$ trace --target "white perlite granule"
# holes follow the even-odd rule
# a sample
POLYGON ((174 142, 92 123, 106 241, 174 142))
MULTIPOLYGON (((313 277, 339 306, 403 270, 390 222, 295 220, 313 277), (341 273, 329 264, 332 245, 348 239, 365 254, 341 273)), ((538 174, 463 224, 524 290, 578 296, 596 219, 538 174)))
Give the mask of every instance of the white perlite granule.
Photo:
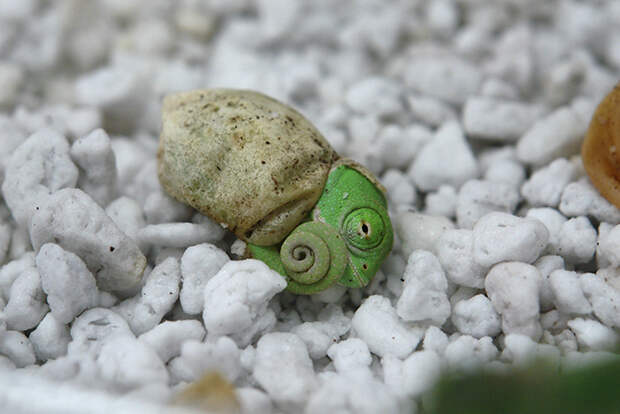
POLYGON ((341 0, 337 8, 327 1, 277 0, 84 1, 0 0, 0 399, 11 412, 133 412, 194 413, 194 408, 168 405, 187 384, 214 370, 235 386, 241 413, 414 413, 443 371, 521 365, 542 356, 556 366, 573 366, 611 356, 620 343, 620 211, 601 196, 586 177, 578 151, 595 106, 620 78, 620 9, 616 1, 341 0), (218 224, 168 196, 157 181, 156 162, 162 98, 168 93, 206 87, 248 88, 263 92, 295 107, 319 128, 338 153, 364 163, 385 184, 395 236, 394 250, 367 288, 333 287, 311 297, 286 293, 284 279, 258 260, 239 260, 244 246, 218 224))

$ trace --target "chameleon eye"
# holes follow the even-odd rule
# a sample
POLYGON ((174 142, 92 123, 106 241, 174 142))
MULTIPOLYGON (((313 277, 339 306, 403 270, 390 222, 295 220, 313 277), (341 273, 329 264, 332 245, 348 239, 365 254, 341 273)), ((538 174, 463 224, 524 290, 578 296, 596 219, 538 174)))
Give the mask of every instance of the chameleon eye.
POLYGON ((344 220, 342 229, 343 235, 347 242, 357 249, 364 250, 368 250, 377 246, 383 241, 386 230, 385 224, 380 214, 375 210, 371 208, 358 208, 349 213, 344 220))

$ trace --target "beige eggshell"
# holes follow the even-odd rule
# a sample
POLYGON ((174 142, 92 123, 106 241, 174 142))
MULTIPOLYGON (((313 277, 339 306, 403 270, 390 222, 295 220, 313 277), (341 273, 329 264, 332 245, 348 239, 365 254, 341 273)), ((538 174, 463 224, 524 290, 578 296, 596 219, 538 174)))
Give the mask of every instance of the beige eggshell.
POLYGON ((620 83, 603 99, 596 110, 590 124, 586 137, 582 146, 582 158, 584 167, 593 184, 606 199, 620 209, 620 83))
POLYGON ((158 173, 161 184, 170 195, 225 225, 241 239, 257 245, 272 245, 278 243, 304 219, 320 197, 331 166, 337 155, 325 139, 308 120, 292 108, 262 94, 253 91, 224 89, 209 89, 179 93, 166 97, 163 104, 162 125, 158 155, 158 173))

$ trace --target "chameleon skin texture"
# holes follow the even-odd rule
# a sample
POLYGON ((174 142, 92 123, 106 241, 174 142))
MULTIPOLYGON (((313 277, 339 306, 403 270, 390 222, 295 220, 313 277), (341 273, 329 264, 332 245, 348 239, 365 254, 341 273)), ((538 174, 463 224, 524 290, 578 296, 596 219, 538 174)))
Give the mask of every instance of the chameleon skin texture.
POLYGON ((593 184, 602 195, 611 203, 620 209, 620 84, 617 84, 613 90, 606 96, 596 109, 588 129, 581 151, 584 167, 593 184))
POLYGON ((364 287, 370 282, 391 250, 393 243, 393 231, 387 211, 387 204, 383 194, 365 169, 357 170, 349 160, 337 161, 330 173, 322 195, 309 217, 310 221, 299 226, 289 237, 295 237, 296 253, 291 254, 292 249, 287 249, 288 237, 281 246, 263 247, 249 244, 248 248, 253 257, 263 261, 286 278, 288 283, 287 290, 300 294, 311 294, 325 289, 335 283, 349 287, 364 287), (296 274, 301 266, 300 262, 309 262, 308 256, 313 256, 313 263, 319 263, 321 268, 326 268, 325 263, 330 263, 323 280, 313 275, 305 279, 296 274), (323 244, 332 247, 327 254, 323 248, 313 250, 312 246, 318 245, 315 239, 318 232, 314 231, 311 237, 306 234, 310 224, 331 229, 322 231, 319 237, 323 238, 323 244), (304 245, 304 236, 308 239, 304 245))
POLYGON ((173 94, 164 99, 162 115, 162 128, 158 153, 158 173, 160 182, 167 193, 220 223, 224 224, 241 239, 253 244, 267 246, 280 243, 297 225, 305 219, 321 195, 330 169, 337 155, 325 139, 310 122, 292 108, 262 94, 245 90, 209 89, 173 94))

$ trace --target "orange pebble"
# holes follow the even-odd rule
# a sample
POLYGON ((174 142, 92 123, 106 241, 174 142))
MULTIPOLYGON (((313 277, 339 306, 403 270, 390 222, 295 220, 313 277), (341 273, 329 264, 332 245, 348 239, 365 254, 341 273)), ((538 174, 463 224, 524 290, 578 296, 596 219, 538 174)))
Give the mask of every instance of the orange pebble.
POLYGON ((620 83, 618 83, 612 91, 604 98, 595 111, 584 141, 581 152, 584 167, 593 184, 606 199, 620 209, 620 83))

